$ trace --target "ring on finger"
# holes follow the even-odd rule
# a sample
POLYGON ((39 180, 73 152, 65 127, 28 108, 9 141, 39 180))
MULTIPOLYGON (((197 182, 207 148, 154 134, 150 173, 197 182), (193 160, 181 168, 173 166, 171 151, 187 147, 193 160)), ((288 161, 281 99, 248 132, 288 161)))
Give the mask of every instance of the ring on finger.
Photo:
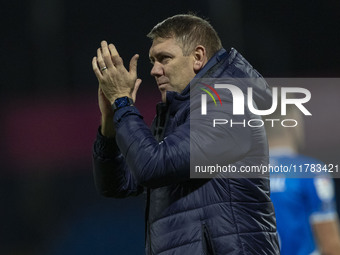
POLYGON ((105 65, 102 69, 101 67, 101 71, 103 71, 107 69, 107 67, 105 65))

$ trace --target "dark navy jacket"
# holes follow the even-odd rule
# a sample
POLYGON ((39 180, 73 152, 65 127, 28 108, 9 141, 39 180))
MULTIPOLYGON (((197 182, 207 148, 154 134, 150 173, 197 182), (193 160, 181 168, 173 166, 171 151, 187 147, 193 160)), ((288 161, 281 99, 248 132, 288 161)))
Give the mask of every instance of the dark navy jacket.
MULTIPOLYGON (((144 122, 138 110, 133 106, 121 108, 113 115, 116 126, 116 140, 104 138, 99 132, 94 147, 93 159, 95 184, 102 195, 112 197, 121 198, 142 193, 146 188, 148 197, 146 209, 146 254, 173 255, 224 255, 249 254, 268 255, 279 254, 274 209, 269 195, 269 178, 232 178, 190 179, 190 145, 199 153, 202 144, 210 142, 198 129, 190 136, 190 118, 197 109, 190 109, 190 87, 188 86, 181 94, 174 92, 167 92, 167 103, 157 105, 157 115, 150 130, 144 122)), ((233 129, 219 128, 218 140, 225 144, 223 153, 226 164, 232 164, 239 167, 243 165, 259 165, 268 163, 268 145, 263 127, 253 128, 246 127, 233 129)), ((213 56, 195 78, 209 77, 218 78, 222 77, 255 78, 261 77, 243 57, 233 48, 228 52, 223 49, 213 56)), ((271 96, 267 83, 261 78, 251 84, 247 84, 241 89, 245 92, 247 86, 253 86, 254 100, 257 108, 269 109, 267 101, 271 102, 271 96)), ((231 95, 227 93, 220 93, 222 101, 232 103, 231 95)), ((245 117, 249 119, 257 117, 247 111, 245 117)))

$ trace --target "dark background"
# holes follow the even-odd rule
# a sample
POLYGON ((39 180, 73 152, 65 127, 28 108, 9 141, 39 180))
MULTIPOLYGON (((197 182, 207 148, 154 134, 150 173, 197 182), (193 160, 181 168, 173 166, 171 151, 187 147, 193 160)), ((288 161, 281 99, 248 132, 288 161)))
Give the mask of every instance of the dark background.
MULTIPOLYGON (((172 15, 192 11, 209 19, 218 32, 225 48, 236 47, 265 77, 338 77, 340 72, 339 32, 340 28, 340 2, 336 0, 328 1, 285 1, 219 0, 205 1, 201 0, 163 1, 129 0, 125 1, 33 0, 21 1, 1 1, 1 41, 0 110, 1 130, 0 157, 1 162, 0 181, 0 254, 143 254, 144 238, 144 197, 116 200, 104 198, 97 195, 92 178, 91 149, 99 123, 100 116, 97 104, 97 82, 91 67, 91 60, 103 39, 114 43, 126 63, 136 53, 140 54, 138 72, 143 81, 137 100, 137 105, 149 125, 154 115, 154 106, 160 99, 155 83, 149 74, 151 67, 148 59, 149 39, 145 36, 155 24, 172 15)), ((316 157, 328 163, 339 164, 339 99, 340 91, 336 84, 330 87, 311 86, 313 121, 307 119, 305 154, 316 157)))

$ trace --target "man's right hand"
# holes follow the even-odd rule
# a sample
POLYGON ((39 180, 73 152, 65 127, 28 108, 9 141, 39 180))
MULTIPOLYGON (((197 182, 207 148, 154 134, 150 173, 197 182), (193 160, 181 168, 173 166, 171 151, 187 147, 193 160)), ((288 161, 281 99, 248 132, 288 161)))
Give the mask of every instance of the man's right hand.
POLYGON ((112 109, 110 101, 107 99, 103 92, 101 88, 99 86, 98 91, 98 102, 99 106, 102 116, 102 117, 107 118, 112 118, 114 114, 113 109, 112 109))
POLYGON ((113 119, 114 112, 111 106, 111 104, 104 94, 101 88, 99 86, 98 91, 98 102, 102 117, 101 118, 101 132, 103 136, 108 137, 114 137, 115 135, 115 131, 113 119))

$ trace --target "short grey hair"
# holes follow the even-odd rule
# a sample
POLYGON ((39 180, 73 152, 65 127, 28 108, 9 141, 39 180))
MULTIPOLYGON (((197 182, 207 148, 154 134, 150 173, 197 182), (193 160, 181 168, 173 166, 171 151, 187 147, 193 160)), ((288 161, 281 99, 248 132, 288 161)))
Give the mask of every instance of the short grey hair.
POLYGON ((197 45, 203 45, 206 49, 208 60, 218 51, 222 48, 222 44, 220 39, 217 33, 208 21, 195 15, 191 14, 180 14, 168 18, 163 21, 159 23, 148 33, 147 37, 153 40, 160 38, 174 38, 180 45, 185 56, 190 55, 194 50, 197 45))

